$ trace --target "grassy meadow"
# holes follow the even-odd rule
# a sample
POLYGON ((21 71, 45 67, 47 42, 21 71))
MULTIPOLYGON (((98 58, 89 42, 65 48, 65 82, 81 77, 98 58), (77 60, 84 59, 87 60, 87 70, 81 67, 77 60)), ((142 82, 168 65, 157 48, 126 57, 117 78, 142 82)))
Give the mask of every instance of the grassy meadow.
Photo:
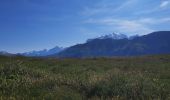
POLYGON ((126 58, 124 57, 106 58, 97 58, 75 59, 64 59, 44 58, 40 58, 14 57, 10 57, 0 56, 0 100, 170 100, 170 55, 159 55, 155 56, 130 57, 126 58))

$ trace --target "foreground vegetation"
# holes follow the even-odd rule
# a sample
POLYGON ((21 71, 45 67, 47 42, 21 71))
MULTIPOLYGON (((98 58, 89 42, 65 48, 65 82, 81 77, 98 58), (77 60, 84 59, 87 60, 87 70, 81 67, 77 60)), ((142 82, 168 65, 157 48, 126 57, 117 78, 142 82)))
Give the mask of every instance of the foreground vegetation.
POLYGON ((37 100, 170 100, 170 55, 161 55, 159 56, 146 56, 140 57, 118 58, 100 58, 78 59, 63 59, 37 58, 15 57, 10 57, 0 56, 0 100, 37 100))

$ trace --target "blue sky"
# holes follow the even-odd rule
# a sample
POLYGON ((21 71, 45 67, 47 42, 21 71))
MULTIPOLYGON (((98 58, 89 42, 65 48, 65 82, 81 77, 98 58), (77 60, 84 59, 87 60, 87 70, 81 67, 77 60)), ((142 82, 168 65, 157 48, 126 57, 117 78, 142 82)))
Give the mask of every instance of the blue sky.
POLYGON ((128 35, 133 35, 137 34, 141 35, 149 33, 154 31, 165 30, 169 30, 170 22, 170 0, 0 0, 0 51, 6 51, 14 53, 18 52, 22 52, 34 50, 48 49, 57 46, 55 45, 66 47, 79 43, 85 42, 89 38, 93 38, 105 34, 109 34, 114 32, 121 33, 128 35))

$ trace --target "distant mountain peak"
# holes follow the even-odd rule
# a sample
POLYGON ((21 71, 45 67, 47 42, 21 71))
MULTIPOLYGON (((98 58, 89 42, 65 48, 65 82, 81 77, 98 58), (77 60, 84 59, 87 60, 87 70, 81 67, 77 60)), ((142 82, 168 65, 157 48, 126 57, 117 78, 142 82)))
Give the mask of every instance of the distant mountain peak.
POLYGON ((22 53, 21 55, 28 56, 46 56, 50 55, 55 54, 63 50, 64 48, 63 47, 55 46, 54 48, 50 49, 44 49, 39 51, 35 51, 34 49, 34 51, 22 53))
POLYGON ((99 37, 99 39, 105 39, 109 38, 118 40, 121 39, 127 39, 129 37, 126 35, 121 33, 117 33, 113 32, 112 34, 109 34, 99 37))
POLYGON ((100 36, 96 38, 86 40, 88 41, 86 42, 89 42, 96 39, 112 39, 117 40, 124 39, 128 39, 130 38, 126 35, 121 33, 117 33, 113 32, 113 33, 100 36))

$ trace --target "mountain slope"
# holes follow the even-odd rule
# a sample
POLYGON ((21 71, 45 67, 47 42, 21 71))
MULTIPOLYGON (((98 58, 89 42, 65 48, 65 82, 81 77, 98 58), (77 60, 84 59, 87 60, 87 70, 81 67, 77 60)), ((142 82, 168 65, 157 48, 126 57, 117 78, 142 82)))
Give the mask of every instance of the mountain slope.
POLYGON ((159 54, 166 54, 170 53, 170 31, 160 31, 158 32, 154 32, 147 35, 136 37, 132 39, 124 38, 120 39, 106 38, 100 38, 92 39, 83 44, 79 44, 66 49, 57 54, 56 54, 52 56, 59 57, 101 57, 122 56, 133 56, 140 55, 159 54))

